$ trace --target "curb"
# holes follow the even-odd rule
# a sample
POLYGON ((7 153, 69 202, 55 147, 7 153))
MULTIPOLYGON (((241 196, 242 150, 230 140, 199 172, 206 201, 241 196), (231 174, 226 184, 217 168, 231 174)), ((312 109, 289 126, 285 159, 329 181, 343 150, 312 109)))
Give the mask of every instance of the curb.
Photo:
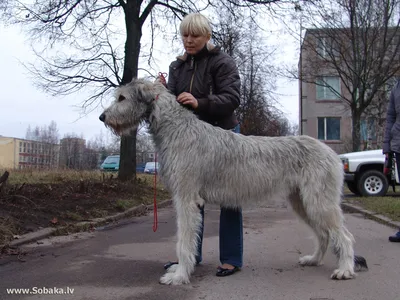
MULTIPOLYGON (((8 244, 0 245, 0 250, 4 247, 16 247, 43 239, 56 234, 58 232, 68 231, 77 232, 86 230, 90 228, 98 227, 112 222, 116 222, 122 219, 134 216, 139 216, 144 214, 149 211, 153 210, 153 204, 147 205, 142 204, 138 206, 130 208, 124 212, 102 218, 97 218, 92 220, 55 228, 50 227, 41 229, 40 230, 22 235, 17 239, 10 242, 8 244)), ((172 200, 166 200, 162 202, 157 204, 157 208, 163 208, 168 206, 172 204, 172 200)))
MULTIPOLYGON (((149 205, 142 205, 144 204, 131 208, 123 212, 103 218, 97 218, 90 221, 82 222, 61 227, 53 228, 44 228, 40 230, 22 235, 16 240, 14 240, 7 244, 0 246, 0 249, 4 247, 16 247, 43 239, 56 234, 57 232, 66 231, 71 231, 76 232, 86 230, 89 228, 99 227, 108 223, 115 222, 129 217, 142 215, 147 212, 153 210, 153 204, 149 205)), ((351 213, 359 213, 367 218, 396 229, 400 229, 400 223, 392 220, 384 216, 367 210, 361 207, 342 201, 341 206, 344 212, 351 213)), ((157 204, 157 208, 163 208, 172 204, 172 200, 166 200, 157 204)))
POLYGON ((341 205, 344 212, 351 213, 359 213, 363 215, 367 218, 375 221, 382 224, 396 229, 399 230, 400 226, 400 222, 397 222, 390 219, 382 215, 367 210, 359 206, 354 205, 346 202, 342 202, 341 205))

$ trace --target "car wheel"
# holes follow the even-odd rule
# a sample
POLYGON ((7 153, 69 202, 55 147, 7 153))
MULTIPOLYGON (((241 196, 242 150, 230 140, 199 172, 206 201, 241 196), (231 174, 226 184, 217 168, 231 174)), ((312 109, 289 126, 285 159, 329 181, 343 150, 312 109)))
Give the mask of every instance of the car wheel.
POLYGON ((362 196, 384 196, 387 192, 389 186, 388 181, 386 177, 383 173, 376 170, 369 170, 362 174, 358 181, 358 190, 362 196))
POLYGON ((347 182, 347 186, 350 191, 354 194, 357 195, 361 195, 361 194, 358 188, 357 183, 358 182, 347 182))

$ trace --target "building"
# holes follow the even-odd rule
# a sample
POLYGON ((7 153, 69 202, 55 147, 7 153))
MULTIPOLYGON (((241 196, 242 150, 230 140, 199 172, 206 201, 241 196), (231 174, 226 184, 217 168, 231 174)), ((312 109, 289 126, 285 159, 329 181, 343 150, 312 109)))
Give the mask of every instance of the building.
MULTIPOLYGON (((60 144, 53 144, 30 140, 0 136, 0 169, 25 169, 29 168, 40 169, 60 168, 77 169, 98 169, 103 160, 101 156, 106 157, 108 153, 103 153, 93 149, 87 148, 85 139, 73 137, 64 138, 60 140, 60 144)), ((143 163, 155 161, 156 157, 154 152, 137 152, 137 163, 143 163)))
POLYGON ((146 151, 142 152, 138 151, 136 153, 136 162, 137 164, 150 162, 154 162, 156 159, 156 153, 153 151, 146 151))
MULTIPOLYGON (((344 99, 353 99, 348 87, 353 86, 351 81, 343 81, 346 76, 339 76, 337 65, 351 68, 351 59, 346 60, 346 52, 352 47, 347 47, 350 41, 348 29, 342 28, 327 28, 323 29, 307 29, 301 45, 299 64, 299 134, 309 135, 324 142, 338 153, 348 152, 352 151, 352 143, 353 121, 350 106, 344 99)), ((361 150, 365 149, 368 142, 380 147, 385 119, 388 93, 396 80, 393 76, 393 80, 388 80, 385 86, 380 87, 378 92, 374 94, 376 99, 368 107, 373 107, 374 112, 369 108, 360 117, 360 134, 361 150)), ((368 61, 372 57, 362 58, 358 55, 358 59, 368 61)), ((368 87, 364 87, 363 94, 366 98, 368 87)), ((357 91, 356 95, 361 98, 357 91)), ((398 65, 394 67, 400 69, 398 65)))
POLYGON ((18 169, 33 168, 37 169, 50 168, 54 168, 58 166, 59 154, 59 145, 46 143, 36 141, 0 136, 0 169, 18 169))

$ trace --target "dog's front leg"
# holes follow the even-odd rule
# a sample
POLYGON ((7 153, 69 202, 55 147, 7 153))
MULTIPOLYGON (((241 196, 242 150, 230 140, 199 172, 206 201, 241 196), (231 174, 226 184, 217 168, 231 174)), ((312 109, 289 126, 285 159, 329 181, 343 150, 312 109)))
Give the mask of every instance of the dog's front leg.
POLYGON ((177 248, 177 255, 179 263, 174 271, 170 270, 160 278, 160 283, 165 284, 179 285, 189 283, 190 274, 194 271, 195 263, 195 254, 197 250, 198 234, 201 224, 201 216, 199 208, 194 198, 182 197, 174 198, 177 215, 177 224, 178 228, 177 233, 178 237, 177 248))

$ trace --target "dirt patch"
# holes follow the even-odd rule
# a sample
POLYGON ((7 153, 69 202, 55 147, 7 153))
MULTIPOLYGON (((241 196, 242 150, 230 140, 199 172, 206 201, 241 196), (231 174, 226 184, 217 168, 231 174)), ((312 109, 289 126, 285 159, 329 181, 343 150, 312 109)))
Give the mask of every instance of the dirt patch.
MULTIPOLYGON (((71 224, 86 221, 111 215, 141 204, 149 204, 153 202, 154 188, 152 184, 153 180, 151 176, 143 177, 131 182, 121 182, 114 178, 110 178, 96 181, 92 180, 65 180, 53 183, 22 183, 5 185, 0 192, 0 245, 5 243, 20 235, 47 227, 61 227, 71 224)), ((158 184, 157 197, 158 202, 169 199, 169 194, 158 184)))

